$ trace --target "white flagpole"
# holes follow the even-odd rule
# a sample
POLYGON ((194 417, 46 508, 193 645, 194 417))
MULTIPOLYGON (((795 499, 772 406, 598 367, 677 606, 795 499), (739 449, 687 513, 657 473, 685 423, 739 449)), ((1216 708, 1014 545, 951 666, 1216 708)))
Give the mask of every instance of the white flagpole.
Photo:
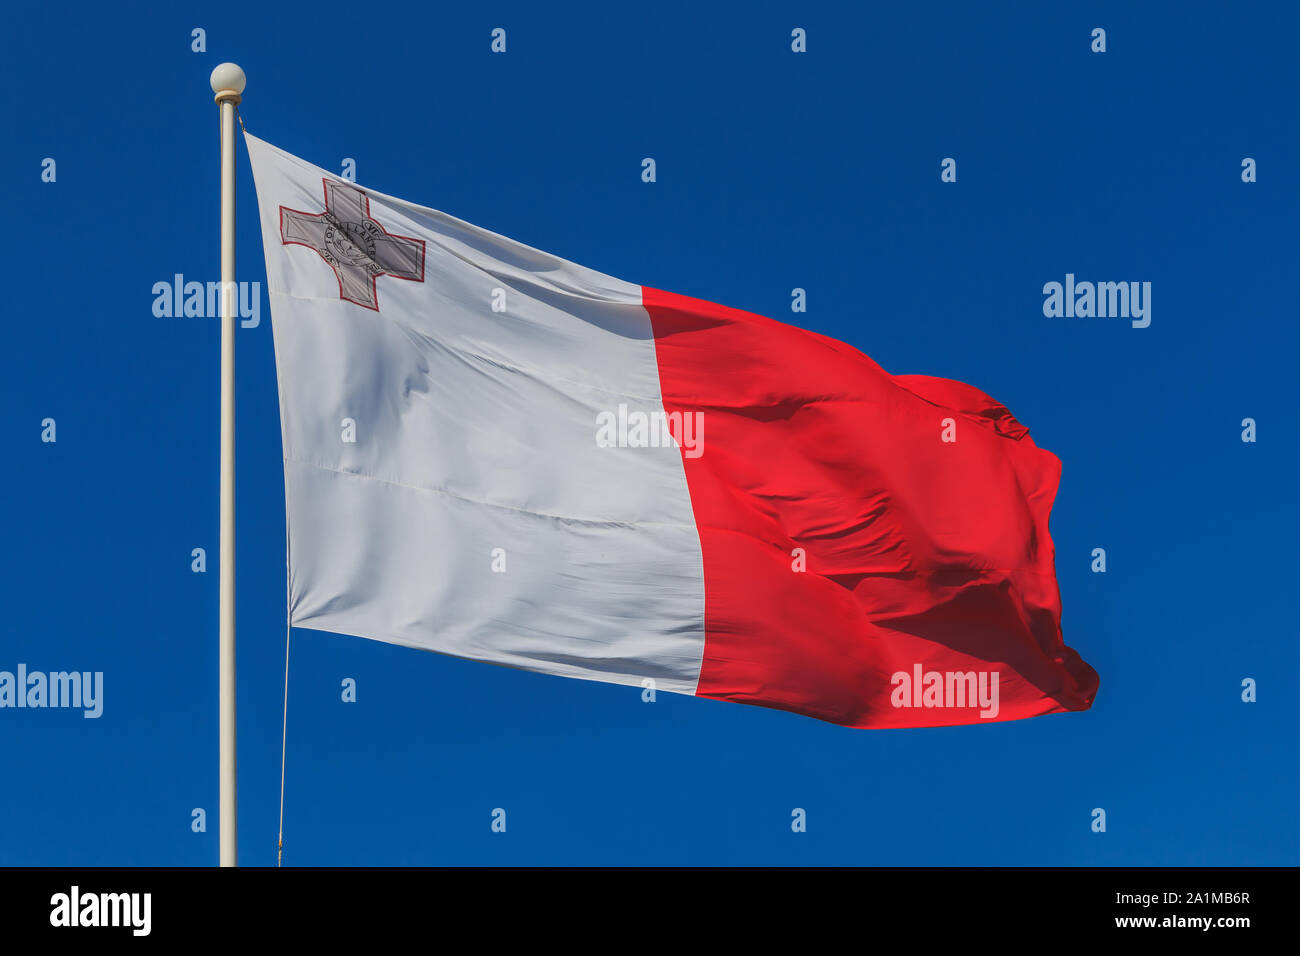
POLYGON ((237 866, 236 719, 235 624, 235 375, 235 111, 246 83, 245 73, 233 63, 223 63, 214 69, 209 80, 219 108, 221 148, 221 283, 220 490, 219 576, 219 826, 220 866, 237 866))

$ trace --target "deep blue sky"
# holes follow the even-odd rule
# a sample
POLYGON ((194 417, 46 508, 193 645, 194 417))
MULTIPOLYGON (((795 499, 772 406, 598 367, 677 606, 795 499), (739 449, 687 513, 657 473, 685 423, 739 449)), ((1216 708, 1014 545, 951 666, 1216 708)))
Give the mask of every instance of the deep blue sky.
MULTIPOLYGON (((285 864, 431 863, 1292 864, 1300 861, 1295 735, 1298 680, 1292 536, 1297 529, 1294 381, 1300 146, 1294 115, 1300 13, 1290 4, 730 4, 280 4, 231 2, 205 5, 23 4, 6 13, 3 176, 7 186, 2 420, 4 524, 0 669, 104 671, 104 717, 87 721, 76 711, 0 710, 0 864, 213 864, 216 860, 218 322, 152 316, 154 282, 218 277, 217 115, 207 78, 216 63, 235 59, 250 76, 242 112, 249 131, 328 169, 355 157, 359 183, 442 210, 618 277, 794 321, 858 346, 892 372, 941 375, 973 383, 1004 402, 1065 465, 1053 521, 1067 641, 1102 675, 1092 711, 988 726, 906 731, 851 731, 782 712, 667 695, 643 705, 637 689, 553 678, 308 630, 293 633, 285 864), (1070 272, 1082 279, 1153 282, 1152 324, 1043 317, 1041 286, 1070 272), (808 314, 790 315, 793 287, 808 289, 808 314), (209 573, 190 573, 193 547, 208 548, 209 573), (508 53, 489 53, 490 30, 508 30, 508 53), (808 54, 790 52, 791 28, 808 30, 808 54), (942 158, 958 159, 958 183, 940 183, 942 158), (508 833, 489 832, 492 808, 507 808, 508 833), (791 808, 808 810, 808 833, 790 832, 791 808), (1090 30, 1107 29, 1108 53, 1090 53, 1090 30), (1107 809, 1108 833, 1090 832, 1091 808, 1107 809), (208 809, 208 833, 190 832, 193 807, 208 809), (1241 183, 1242 157, 1257 159, 1259 182, 1241 183), (658 183, 639 181, 644 156, 658 160, 658 183), (1242 678, 1258 680, 1258 703, 1240 702, 1242 678), (1089 572, 1093 547, 1108 552, 1107 574, 1089 572), (1245 416, 1258 420, 1258 444, 1239 440, 1245 416), (358 703, 340 702, 342 678, 358 681, 358 703), (57 444, 39 441, 44 417, 57 419, 57 444), (192 28, 207 29, 207 53, 190 52, 192 28), (42 158, 57 160, 57 182, 41 183, 42 158)), ((262 325, 238 332, 240 861, 275 863, 285 602, 283 489, 269 313, 263 290, 262 325)), ((265 279, 252 178, 239 145, 239 278, 265 279)))

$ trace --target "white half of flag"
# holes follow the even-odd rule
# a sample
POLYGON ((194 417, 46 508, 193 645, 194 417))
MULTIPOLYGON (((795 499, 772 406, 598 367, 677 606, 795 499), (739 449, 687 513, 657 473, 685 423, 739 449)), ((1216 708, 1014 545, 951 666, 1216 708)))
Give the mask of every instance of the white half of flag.
POLYGON ((662 411, 654 339, 640 289, 437 212, 366 189, 369 220, 344 200, 334 222, 320 222, 321 251, 310 246, 319 236, 282 231, 282 208, 310 216, 325 213, 328 185, 358 196, 356 186, 247 134, 260 207, 278 378, 289 534, 291 623, 557 675, 639 685, 648 677, 661 689, 694 694, 704 646, 704 590, 700 546, 678 447, 598 447, 596 416, 619 407, 662 411), (389 243, 369 222, 389 234, 423 241, 423 281, 375 276, 377 308, 344 298, 370 235, 389 243))

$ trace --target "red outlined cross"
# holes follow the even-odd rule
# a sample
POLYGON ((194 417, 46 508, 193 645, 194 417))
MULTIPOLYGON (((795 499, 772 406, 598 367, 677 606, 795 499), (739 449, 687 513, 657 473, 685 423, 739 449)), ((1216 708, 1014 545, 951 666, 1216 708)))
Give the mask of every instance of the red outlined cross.
POLYGON ((378 312, 376 278, 383 275, 419 282, 424 282, 425 242, 421 240, 391 234, 370 216, 368 197, 362 190, 347 183, 324 179, 325 211, 316 215, 280 206, 281 243, 303 245, 317 252, 333 269, 338 281, 340 298, 378 312))

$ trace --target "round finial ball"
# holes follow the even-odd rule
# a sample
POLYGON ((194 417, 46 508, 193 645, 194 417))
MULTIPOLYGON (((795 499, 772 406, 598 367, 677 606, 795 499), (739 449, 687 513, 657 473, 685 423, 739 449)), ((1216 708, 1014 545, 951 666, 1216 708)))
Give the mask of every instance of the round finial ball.
POLYGON ((210 82, 213 92, 218 93, 229 90, 241 95, 246 85, 246 78, 243 70, 237 64, 227 62, 218 65, 211 73, 210 82))

